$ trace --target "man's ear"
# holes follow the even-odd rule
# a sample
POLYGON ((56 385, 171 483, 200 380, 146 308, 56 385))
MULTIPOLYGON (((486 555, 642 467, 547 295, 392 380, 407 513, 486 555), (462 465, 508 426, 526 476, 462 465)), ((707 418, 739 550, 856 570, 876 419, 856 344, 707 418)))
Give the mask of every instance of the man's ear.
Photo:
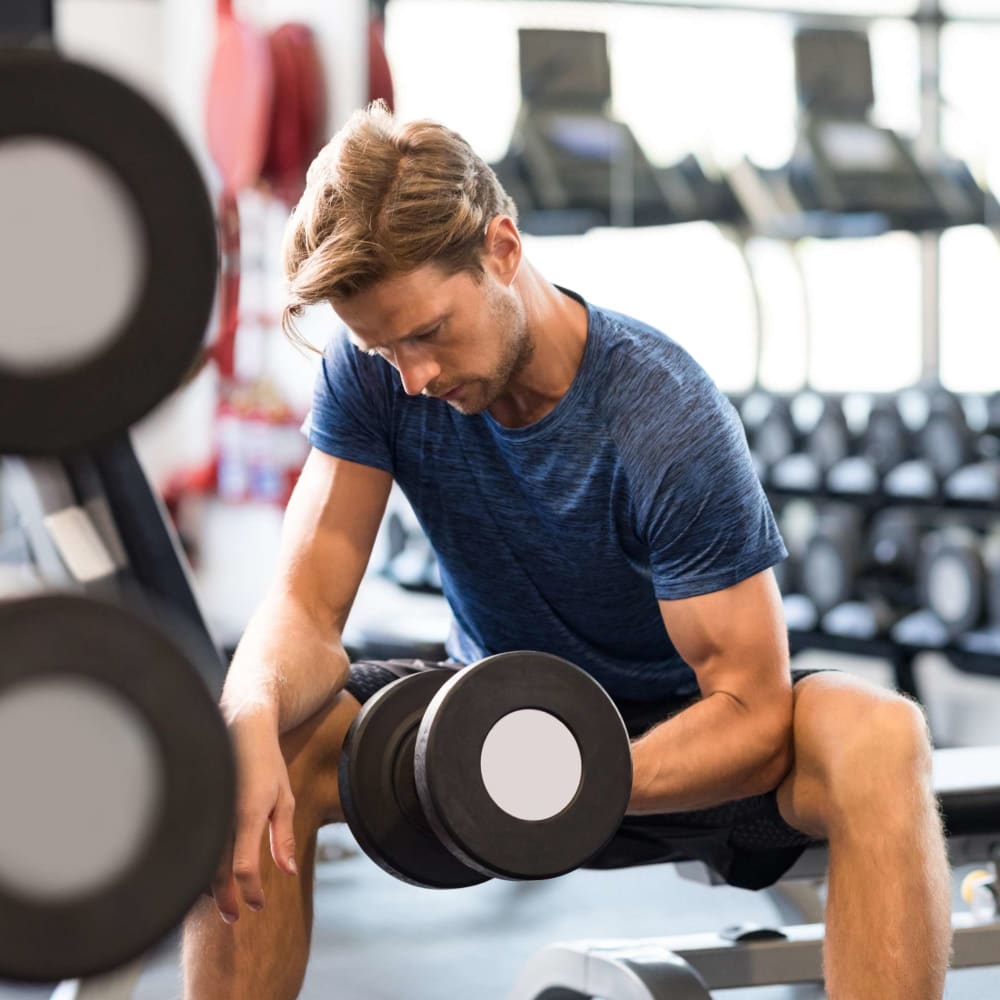
POLYGON ((518 274, 522 256, 522 245, 520 235, 514 222, 508 215, 498 215, 493 218, 487 226, 484 241, 483 266, 505 285, 510 285, 518 274))

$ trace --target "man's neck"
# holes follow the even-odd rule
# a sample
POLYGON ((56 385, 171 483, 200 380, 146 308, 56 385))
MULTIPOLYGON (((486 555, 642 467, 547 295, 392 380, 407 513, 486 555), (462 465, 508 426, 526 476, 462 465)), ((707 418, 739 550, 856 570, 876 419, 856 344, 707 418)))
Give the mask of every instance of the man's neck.
POLYGON ((524 303, 529 334, 534 345, 534 352, 528 364, 512 380, 507 390, 489 409, 498 422, 507 427, 522 427, 538 421, 554 408, 569 389, 579 369, 586 343, 588 322, 586 308, 578 301, 564 294, 547 281, 525 260, 515 281, 515 286, 524 303))

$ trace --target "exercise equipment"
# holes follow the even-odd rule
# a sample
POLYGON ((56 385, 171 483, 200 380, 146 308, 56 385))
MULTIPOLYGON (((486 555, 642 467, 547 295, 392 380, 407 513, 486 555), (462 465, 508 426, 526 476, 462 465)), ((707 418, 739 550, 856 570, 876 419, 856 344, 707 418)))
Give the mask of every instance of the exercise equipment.
POLYGON ((395 878, 426 888, 461 888, 485 882, 488 877, 468 867, 444 847, 425 817, 417 794, 414 767, 414 754, 418 727, 429 702, 452 675, 445 669, 419 673, 386 686, 367 701, 349 731, 339 763, 340 796, 345 818, 359 845, 372 860, 395 878))
POLYGON ((789 555, 786 560, 774 567, 775 573, 781 593, 785 595, 796 592, 800 588, 802 562, 809 540, 816 532, 818 512, 815 504, 808 500, 796 498, 784 501, 776 512, 779 529, 789 555))
POLYGON ((216 243, 213 215, 198 167, 172 125, 146 100, 105 73, 40 48, 0 48, 0 207, 6 251, 0 271, 0 294, 8 311, 0 346, 0 453, 68 454, 102 442, 150 411, 177 386, 199 352, 213 304, 216 243), (53 275, 58 275, 60 294, 53 294, 53 275))
POLYGON ((945 628, 950 639, 955 639, 989 622, 1000 624, 1000 535, 996 531, 984 536, 967 527, 955 525, 926 536, 920 567, 920 589, 924 605, 945 628))
MULTIPOLYGON (((900 619, 918 605, 916 581, 916 569, 924 527, 918 513, 904 508, 890 508, 878 512, 872 518, 862 550, 854 566, 853 597, 834 607, 824 616, 823 627, 830 634, 863 639, 873 639, 886 635, 900 619)), ((897 684, 902 691, 911 689, 897 672, 897 684)))
POLYGON ((911 585, 915 582, 921 551, 921 539, 924 532, 924 525, 919 513, 911 508, 894 508, 883 509, 873 516, 868 535, 868 552, 871 565, 877 568, 881 574, 911 585))
POLYGON ((521 228, 534 234, 578 233, 599 225, 630 226, 655 225, 706 219, 727 222, 742 221, 742 212, 726 180, 710 176, 692 153, 665 169, 652 165, 628 124, 609 115, 612 76, 604 32, 521 28, 519 32, 519 59, 522 102, 507 152, 493 168, 518 207, 521 228))
POLYGON ((368 95, 370 101, 383 100, 391 111, 394 107, 394 86, 391 70, 385 50, 384 29, 384 3, 381 9, 373 9, 369 22, 368 33, 368 95))
POLYGON ((909 457, 912 451, 909 433, 893 397, 883 397, 872 401, 861 438, 857 454, 848 456, 835 463, 827 475, 827 484, 830 490, 839 493, 861 495, 871 495, 878 491, 885 476, 909 457))
POLYGON ((619 828, 631 791, 631 750, 621 716, 607 695, 589 675, 563 659, 542 653, 522 651, 494 655, 453 673, 444 670, 418 674, 392 682, 366 702, 347 735, 339 767, 342 804, 346 818, 362 849, 381 867, 408 882, 434 888, 461 887, 493 877, 530 880, 555 877, 576 868, 600 850, 619 828))
POLYGON ((240 263, 240 229, 237 194, 254 184, 259 178, 267 156, 274 86, 274 71, 268 39, 249 24, 235 17, 232 0, 216 0, 216 36, 208 80, 205 124, 209 151, 221 177, 222 187, 218 199, 220 246, 220 295, 218 328, 213 347, 213 355, 223 378, 230 378, 234 373, 236 335, 239 317, 240 263))
POLYGON ((911 143, 891 129, 874 125, 869 116, 875 104, 870 47, 866 32, 805 27, 797 29, 794 40, 797 93, 801 117, 798 142, 788 167, 791 188, 806 211, 882 217, 887 227, 920 230, 984 222, 985 198, 962 162, 942 157, 933 163, 918 162, 911 143))
POLYGON ((915 388, 900 393, 899 405, 905 419, 914 430, 916 457, 903 462, 885 476, 884 490, 891 495, 904 498, 933 499, 941 495, 945 480, 975 458, 974 436, 968 425, 963 407, 957 397, 940 388, 925 389, 915 388))
MULTIPOLYGON (((0 789, 6 808, 0 856, 0 976, 42 983, 66 977, 56 996, 111 998, 73 977, 97 975, 133 960, 174 928, 210 881, 232 830, 235 773, 228 733, 216 705, 225 668, 200 615, 173 540, 127 442, 127 428, 179 385, 197 357, 212 306, 215 271, 214 221, 199 169, 172 126, 145 100, 102 72, 59 57, 44 35, 28 34, 22 48, 0 48, 0 178, 5 301, 13 311, 0 336, 0 453, 0 550, 5 564, 0 579, 0 789), (138 533, 134 519, 149 517, 157 523, 138 533)), ((41 32, 52 31, 51 4, 33 4, 41 32)), ((135 981, 131 970, 115 976, 117 989, 135 981)))
POLYGON ((918 605, 916 583, 923 525, 918 512, 903 508, 890 508, 876 512, 869 521, 864 509, 844 504, 823 507, 804 549, 800 577, 801 591, 815 610, 817 622, 826 633, 861 639, 873 639, 885 635, 900 618, 918 605))
POLYGON ((757 230, 781 238, 860 238, 879 235, 893 229, 921 232, 972 224, 987 225, 996 210, 995 200, 977 184, 967 164, 951 157, 917 155, 913 141, 872 121, 874 94, 870 47, 867 32, 803 26, 795 30, 794 57, 799 117, 796 144, 788 164, 778 168, 763 168, 745 159, 730 171, 729 179, 743 207, 757 230))
POLYGON ((271 64, 273 68, 273 92, 270 108, 270 120, 264 157, 260 170, 262 179, 270 185, 275 194, 289 205, 295 205, 304 188, 307 168, 320 149, 326 126, 326 87, 320 57, 312 31, 307 25, 295 22, 286 22, 273 29, 268 36, 271 64))
MULTIPOLYGON (((822 982, 823 923, 792 926, 733 926, 722 931, 671 937, 557 942, 539 951, 527 962, 507 996, 508 1000, 546 1000, 599 997, 605 1000, 710 1000, 715 990, 783 984, 822 982)), ((981 887, 995 881, 1000 790, 996 779, 1000 768, 1000 746, 934 751, 934 787, 942 810, 952 865, 986 862, 990 869, 973 881, 981 887)), ((986 906, 953 914, 954 948, 950 967, 961 968, 996 965, 1000 951, 1000 923, 986 906)), ((827 868, 827 847, 819 843, 809 848, 778 885, 795 885, 824 878, 827 868)), ((721 879, 700 862, 681 862, 677 870, 685 877, 711 885, 721 885, 721 879)))
POLYGON ((944 496, 948 499, 993 506, 1000 502, 1000 395, 994 394, 990 396, 970 395, 962 397, 962 403, 973 440, 973 445, 970 449, 969 463, 957 469, 944 481, 943 490, 944 496))
POLYGON ((856 580, 862 563, 864 519, 863 512, 856 507, 846 504, 831 504, 821 508, 815 532, 807 544, 802 561, 801 577, 802 591, 813 603, 820 617, 854 596, 856 580))
POLYGON ((825 485, 826 477, 831 468, 847 456, 852 444, 844 412, 838 400, 805 390, 794 398, 790 406, 792 418, 802 440, 802 450, 788 454, 775 463, 770 474, 770 482, 778 488, 810 492, 818 491, 825 485))
POLYGON ((45 594, 0 600, 0 640, 5 652, 0 671, 0 788, 5 806, 4 834, 0 846, 0 976, 27 981, 45 981, 100 972, 123 964, 159 941, 178 922, 213 875, 231 826, 235 779, 227 731, 206 686, 190 665, 193 655, 175 621, 170 636, 146 615, 81 594, 45 594))
POLYGON ((782 459, 796 451, 800 441, 800 436, 793 419, 789 403, 786 399, 761 390, 754 390, 744 399, 740 413, 746 432, 752 456, 760 478, 766 482, 773 467, 782 459))

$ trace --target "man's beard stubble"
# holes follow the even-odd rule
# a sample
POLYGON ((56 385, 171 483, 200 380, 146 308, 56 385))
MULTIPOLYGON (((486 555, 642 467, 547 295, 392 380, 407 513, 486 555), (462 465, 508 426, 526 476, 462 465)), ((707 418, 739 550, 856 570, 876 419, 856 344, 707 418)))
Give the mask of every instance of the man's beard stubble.
POLYGON ((463 405, 462 412, 470 415, 484 412, 500 397, 514 378, 523 371, 534 355, 535 347, 520 301, 508 296, 498 289, 491 288, 488 294, 488 307, 493 326, 503 338, 503 351, 494 373, 488 379, 480 380, 482 391, 480 397, 474 401, 472 406, 463 405))

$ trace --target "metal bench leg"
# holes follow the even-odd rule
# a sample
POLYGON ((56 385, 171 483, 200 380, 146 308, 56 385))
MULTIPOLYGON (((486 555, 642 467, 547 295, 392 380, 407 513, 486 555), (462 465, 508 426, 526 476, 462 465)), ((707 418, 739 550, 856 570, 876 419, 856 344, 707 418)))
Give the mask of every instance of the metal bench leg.
POLYGON ((555 944, 541 950, 532 957, 522 971, 507 1000, 578 1000, 596 997, 613 997, 617 1000, 711 1000, 711 996, 700 976, 680 957, 662 948, 639 949, 627 941, 618 947, 601 944, 590 948, 580 944, 575 946, 555 944))
POLYGON ((131 1000, 145 965, 145 958, 142 957, 109 973, 84 979, 66 980, 58 985, 50 1000, 131 1000))

